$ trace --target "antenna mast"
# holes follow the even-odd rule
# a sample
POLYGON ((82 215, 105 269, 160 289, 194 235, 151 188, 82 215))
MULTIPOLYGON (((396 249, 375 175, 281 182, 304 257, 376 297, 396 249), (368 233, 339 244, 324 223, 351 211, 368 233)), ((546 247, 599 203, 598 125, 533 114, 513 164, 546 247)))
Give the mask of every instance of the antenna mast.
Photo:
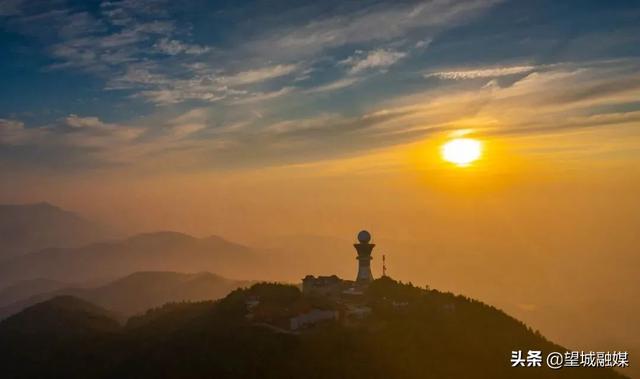
POLYGON ((383 277, 386 277, 386 257, 383 253, 382 258, 382 265, 383 277))

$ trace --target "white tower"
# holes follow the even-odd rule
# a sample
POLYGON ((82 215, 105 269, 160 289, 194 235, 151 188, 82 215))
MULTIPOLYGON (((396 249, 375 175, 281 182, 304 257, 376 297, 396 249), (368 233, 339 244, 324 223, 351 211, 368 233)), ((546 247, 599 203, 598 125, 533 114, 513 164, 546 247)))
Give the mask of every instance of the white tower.
POLYGON ((361 230, 357 236, 359 243, 353 245, 357 249, 358 271, 356 282, 363 283, 367 283, 372 281, 373 279, 370 266, 370 262, 372 259, 371 254, 373 247, 374 249, 375 244, 370 244, 371 236, 369 232, 365 230, 361 230))

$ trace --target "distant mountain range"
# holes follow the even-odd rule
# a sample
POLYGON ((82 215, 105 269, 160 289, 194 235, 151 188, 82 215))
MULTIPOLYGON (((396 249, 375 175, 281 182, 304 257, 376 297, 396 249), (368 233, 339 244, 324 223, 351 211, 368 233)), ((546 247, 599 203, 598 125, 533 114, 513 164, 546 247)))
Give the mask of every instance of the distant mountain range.
POLYGON ((226 279, 225 277, 244 278, 248 280, 268 278, 275 266, 272 255, 213 236, 198 238, 175 232, 162 232, 139 234, 127 238, 113 239, 103 228, 72 213, 46 203, 26 205, 0 205, 0 320, 25 308, 56 296, 70 295, 90 301, 112 311, 122 318, 173 301, 191 301, 216 299, 241 286, 248 285, 248 281, 226 279))
POLYGON ((299 333, 286 330, 288 318, 312 307, 337 310, 344 305, 331 299, 304 296, 295 286, 262 283, 237 291, 218 301, 170 304, 130 319, 125 325, 119 324, 109 311, 74 297, 58 297, 32 306, 0 323, 0 371, 5 378, 337 378, 464 379, 468 378, 505 379, 624 379, 622 375, 608 368, 569 368, 554 370, 543 367, 510 367, 511 350, 538 350, 544 353, 566 350, 501 311, 477 301, 432 290, 426 290, 382 278, 375 281, 357 302, 370 308, 370 314, 362 318, 328 321, 299 333), (258 301, 249 312, 247 300, 258 301))
POLYGON ((48 247, 65 247, 78 246, 112 237, 113 233, 105 227, 89 221, 71 212, 65 211, 48 203, 39 203, 37 204, 15 205, 0 205, 0 261, 12 257, 48 247))
MULTIPOLYGON (((119 318, 123 319, 169 302, 195 301, 214 300, 225 296, 234 289, 251 285, 250 281, 240 281, 228 279, 206 272, 190 274, 171 272, 138 272, 104 285, 93 288, 77 288, 71 287, 48 291, 16 300, 16 294, 11 292, 11 287, 3 292, 4 298, 0 296, 0 320, 8 317, 34 304, 39 303, 58 296, 73 296, 96 304, 110 311, 119 318)), ((40 281, 34 281, 35 286, 41 285, 40 281)), ((54 286, 58 286, 60 282, 55 282, 54 286)))
POLYGON ((227 241, 219 237, 197 238, 174 232, 160 232, 138 235, 125 239, 91 244, 82 247, 68 248, 49 248, 17 257, 0 263, 0 288, 22 280, 45 278, 56 281, 71 282, 84 282, 101 279, 105 280, 118 278, 138 271, 215 272, 227 277, 264 278, 264 273, 269 263, 269 256, 255 251, 247 247, 227 241))
POLYGON ((20 280, 11 285, 4 288, 0 289, 0 309, 13 303, 21 301, 40 294, 48 293, 72 286, 70 283, 43 278, 37 278, 39 279, 20 280))

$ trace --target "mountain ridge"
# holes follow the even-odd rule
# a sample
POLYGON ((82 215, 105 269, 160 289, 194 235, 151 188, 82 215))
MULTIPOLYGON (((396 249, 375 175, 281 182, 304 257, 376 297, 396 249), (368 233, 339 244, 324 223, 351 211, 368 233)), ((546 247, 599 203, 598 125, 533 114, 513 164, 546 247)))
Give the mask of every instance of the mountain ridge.
POLYGON ((246 279, 260 277, 246 271, 248 267, 259 268, 261 262, 267 264, 268 257, 246 246, 234 243, 217 236, 198 238, 179 232, 162 231, 158 232, 139 234, 125 238, 93 243, 79 247, 61 248, 47 248, 0 262, 0 287, 10 285, 15 281, 42 278, 71 282, 84 282, 101 278, 116 278, 140 271, 166 271, 189 272, 207 271, 216 272, 227 277, 237 277, 244 272, 246 279))
POLYGON ((92 303, 73 296, 63 295, 30 306, 19 313, 1 321, 4 328, 18 333, 31 334, 56 335, 61 336, 90 333, 96 330, 113 332, 119 329, 119 324, 112 313, 92 303))
POLYGON ((53 291, 38 294, 7 304, 0 308, 0 320, 11 316, 35 304, 60 296, 73 296, 96 304, 118 315, 122 319, 169 302, 190 301, 199 301, 223 297, 233 290, 240 287, 249 285, 253 282, 229 279, 209 272, 183 273, 168 271, 163 272, 153 271, 136 272, 101 286, 89 288, 68 287, 53 291))
MULTIPOLYGON (((510 367, 510 351, 528 349, 548 352, 564 350, 524 324, 496 308, 472 299, 438 291, 422 289, 385 278, 373 282, 360 300, 371 308, 371 316, 343 321, 328 321, 301 332, 287 332, 276 325, 310 306, 330 309, 341 306, 327 299, 304 296, 296 286, 263 282, 234 292, 217 301, 168 304, 135 317, 114 329, 98 327, 88 328, 89 338, 72 334, 62 336, 64 343, 44 343, 47 332, 25 335, 30 326, 24 315, 34 312, 36 305, 7 320, 0 322, 0 336, 16 344, 0 346, 0 360, 9 378, 18 377, 112 378, 117 377, 153 378, 157 377, 182 378, 285 378, 421 378, 540 379, 553 378, 576 379, 621 379, 626 378, 610 369, 586 368, 551 370, 544 367, 510 367), (11 322, 18 320, 23 329, 6 327, 11 322), (246 305, 249 300, 259 302, 251 308, 246 305)), ((94 326, 90 316, 71 320, 84 325, 94 326)), ((40 306, 46 319, 66 316, 46 315, 53 308, 40 306)))
POLYGON ((90 221, 73 212, 65 210, 47 202, 38 203, 16 204, 0 204, 0 245, 2 249, 0 253, 0 261, 48 247, 72 247, 107 238, 116 234, 104 226, 90 221))

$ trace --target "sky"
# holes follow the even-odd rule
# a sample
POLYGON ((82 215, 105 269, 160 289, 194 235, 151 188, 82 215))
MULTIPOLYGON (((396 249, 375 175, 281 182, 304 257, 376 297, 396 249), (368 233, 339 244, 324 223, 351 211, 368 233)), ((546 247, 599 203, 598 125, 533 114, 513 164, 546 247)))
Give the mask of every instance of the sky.
MULTIPOLYGON (((4 0, 0 3, 1 79, 0 130, 2 173, 36 170, 48 175, 137 169, 144 174, 172 172, 205 172, 289 165, 365 155, 372 151, 424 140, 447 131, 470 128, 478 136, 533 136, 588 129, 616 128, 620 137, 638 120, 639 7, 636 1, 531 2, 482 0, 319 2, 281 1, 188 1, 179 3, 160 0, 87 1, 34 1, 4 0)), ((623 146, 614 153, 602 147, 600 154, 633 154, 636 146, 623 146)))
POLYGON ((639 310, 638 254, 640 213, 640 4, 636 1, 479 0, 391 1, 172 1, 164 0, 78 1, 0 0, 0 203, 50 202, 125 231, 175 230, 199 236, 214 234, 255 246, 277 245, 309 249, 308 261, 284 268, 288 280, 303 276, 311 263, 347 276, 354 267, 338 265, 358 230, 368 228, 379 248, 386 250, 390 272, 399 278, 471 295, 499 306, 571 347, 640 351, 639 310), (482 158, 466 167, 453 166, 440 157, 442 144, 461 135, 483 142, 482 158))
MULTIPOLYGON (((285 1, 172 1, 159 0, 73 1, 1 0, 0 5, 0 155, 0 201, 10 203, 49 201, 128 231, 171 229, 199 235, 220 234, 242 240, 287 234, 342 235, 366 224, 396 238, 415 239, 424 229, 423 221, 402 222, 420 213, 469 218, 461 204, 502 199, 504 209, 524 206, 534 213, 543 197, 576 220, 589 219, 575 214, 578 209, 594 213, 589 204, 607 203, 602 212, 635 209, 640 181, 640 7, 636 1, 518 1, 476 0, 317 2, 285 1), (475 138, 483 143, 482 158, 464 169, 441 160, 441 144, 460 136, 475 138)), ((630 215, 625 225, 638 226, 630 215)))

